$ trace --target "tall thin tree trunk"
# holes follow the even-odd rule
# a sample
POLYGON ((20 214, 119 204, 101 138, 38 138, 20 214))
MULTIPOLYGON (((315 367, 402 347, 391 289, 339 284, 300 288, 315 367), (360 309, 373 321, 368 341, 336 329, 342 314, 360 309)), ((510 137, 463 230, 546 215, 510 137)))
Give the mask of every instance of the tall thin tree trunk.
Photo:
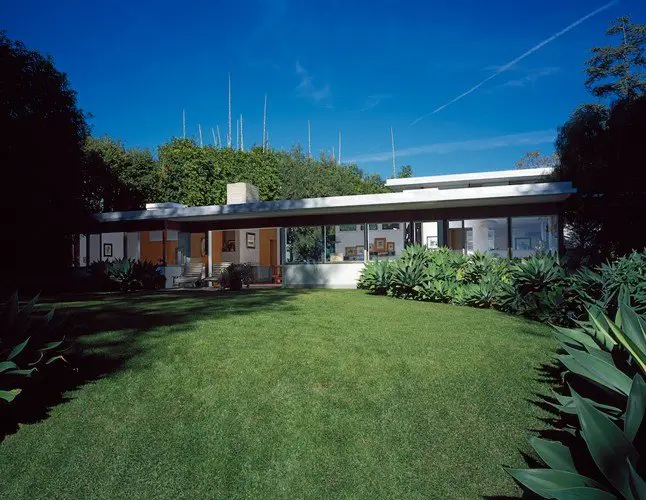
POLYGON ((339 135, 338 154, 338 164, 341 165, 342 161, 342 141, 341 132, 339 129, 339 135))
POLYGON ((232 108, 231 85, 231 75, 229 72, 228 77, 228 130, 227 143, 227 147, 231 148, 232 144, 232 108))
POLYGON ((308 157, 310 158, 312 157, 311 152, 311 124, 309 119, 308 122, 308 157))
POLYGON ((218 143, 218 147, 222 147, 222 144, 220 132, 219 125, 216 125, 217 135, 218 143))
POLYGON ((199 137, 200 147, 203 147, 202 131, 201 126, 202 125, 198 124, 198 131, 199 137))
POLYGON ((391 128, 391 135, 392 155, 392 178, 396 178, 396 165, 395 148, 394 133, 392 125, 391 128))
POLYGON ((244 137, 243 120, 243 116, 244 115, 240 114, 240 141, 241 151, 244 151, 244 137))
POLYGON ((217 148, 218 146, 216 138, 215 131, 213 127, 211 127, 212 135, 214 143, 214 147, 217 148))
POLYGON ((182 122, 183 128, 183 139, 186 139, 186 121, 185 108, 183 111, 183 118, 182 122))
POLYGON ((267 148, 266 126, 267 112, 267 94, 265 94, 264 98, 263 119, 262 141, 262 146, 263 152, 266 152, 267 148))

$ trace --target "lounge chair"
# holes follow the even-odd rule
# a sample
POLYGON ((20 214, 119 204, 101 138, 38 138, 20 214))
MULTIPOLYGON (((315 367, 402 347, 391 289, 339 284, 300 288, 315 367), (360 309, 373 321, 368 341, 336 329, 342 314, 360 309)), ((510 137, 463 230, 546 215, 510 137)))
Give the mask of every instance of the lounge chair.
POLYGON ((191 284, 195 287, 200 286, 203 280, 203 264, 200 262, 196 262, 194 263, 187 263, 184 267, 182 274, 173 278, 173 285, 176 287, 180 287, 186 285, 191 284))

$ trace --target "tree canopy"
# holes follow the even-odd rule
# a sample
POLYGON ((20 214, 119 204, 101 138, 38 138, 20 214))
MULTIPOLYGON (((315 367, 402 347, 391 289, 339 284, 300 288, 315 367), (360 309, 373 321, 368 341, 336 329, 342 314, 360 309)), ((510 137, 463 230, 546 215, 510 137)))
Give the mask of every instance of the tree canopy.
POLYGON ((27 284, 33 277, 41 284, 47 277, 67 268, 72 263, 71 238, 85 214, 85 156, 83 146, 89 131, 83 111, 77 105, 75 92, 70 88, 66 75, 55 68, 52 58, 26 48, 22 43, 10 40, 4 32, 0 32, 0 130, 0 165, 6 180, 0 201, 0 208, 8 225, 3 229, 0 250, 0 260, 7 264, 2 285, 13 289, 18 283, 27 284))
POLYGON ((609 36, 619 38, 619 43, 615 45, 591 48, 593 55, 586 63, 586 70, 587 76, 586 85, 592 94, 598 97, 613 97, 617 99, 630 99, 643 95, 646 90, 646 58, 645 54, 646 38, 646 24, 638 24, 631 22, 629 15, 617 19, 605 33, 609 36))

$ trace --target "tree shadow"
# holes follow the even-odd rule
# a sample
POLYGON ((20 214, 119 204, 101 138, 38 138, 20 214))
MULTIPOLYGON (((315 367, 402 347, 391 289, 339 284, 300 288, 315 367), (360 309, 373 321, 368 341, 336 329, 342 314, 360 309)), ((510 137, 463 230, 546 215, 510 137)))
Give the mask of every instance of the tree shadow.
POLYGON ((68 363, 51 368, 45 373, 37 374, 16 398, 10 407, 0 408, 0 443, 7 436, 18 431, 21 425, 40 422, 48 418, 52 408, 73 398, 73 391, 90 382, 111 376, 123 369, 127 363, 146 352, 155 338, 184 333, 200 320, 248 315, 264 308, 288 314, 296 310, 291 301, 312 291, 276 288, 240 291, 180 290, 123 294, 105 293, 60 295, 41 299, 38 307, 44 310, 56 308, 56 314, 64 314, 69 328, 65 333, 71 347, 64 355, 68 363))

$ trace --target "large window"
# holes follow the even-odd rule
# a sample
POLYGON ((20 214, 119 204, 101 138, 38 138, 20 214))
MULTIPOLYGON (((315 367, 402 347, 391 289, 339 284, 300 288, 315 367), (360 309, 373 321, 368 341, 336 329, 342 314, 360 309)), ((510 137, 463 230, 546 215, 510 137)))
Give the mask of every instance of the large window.
POLYGON ((307 227, 302 227, 286 228, 285 263, 313 264, 323 262, 325 258, 325 238, 322 226, 311 226, 307 227))
POLYGON ((369 226, 368 237, 368 252, 371 260, 394 259, 400 256, 404 248, 405 238, 405 231, 401 230, 403 223, 381 223, 381 229, 373 230, 369 226))
POLYGON ((505 258, 508 254, 508 246, 507 241, 508 235, 507 218, 492 218, 490 219, 479 219, 465 220, 464 222, 466 241, 466 253, 472 253, 477 251, 482 252, 494 253, 505 258))
POLYGON ((558 253, 558 231, 557 216, 538 216, 536 217, 522 217, 512 218, 512 253, 513 257, 526 257, 538 253, 545 252, 558 253))

